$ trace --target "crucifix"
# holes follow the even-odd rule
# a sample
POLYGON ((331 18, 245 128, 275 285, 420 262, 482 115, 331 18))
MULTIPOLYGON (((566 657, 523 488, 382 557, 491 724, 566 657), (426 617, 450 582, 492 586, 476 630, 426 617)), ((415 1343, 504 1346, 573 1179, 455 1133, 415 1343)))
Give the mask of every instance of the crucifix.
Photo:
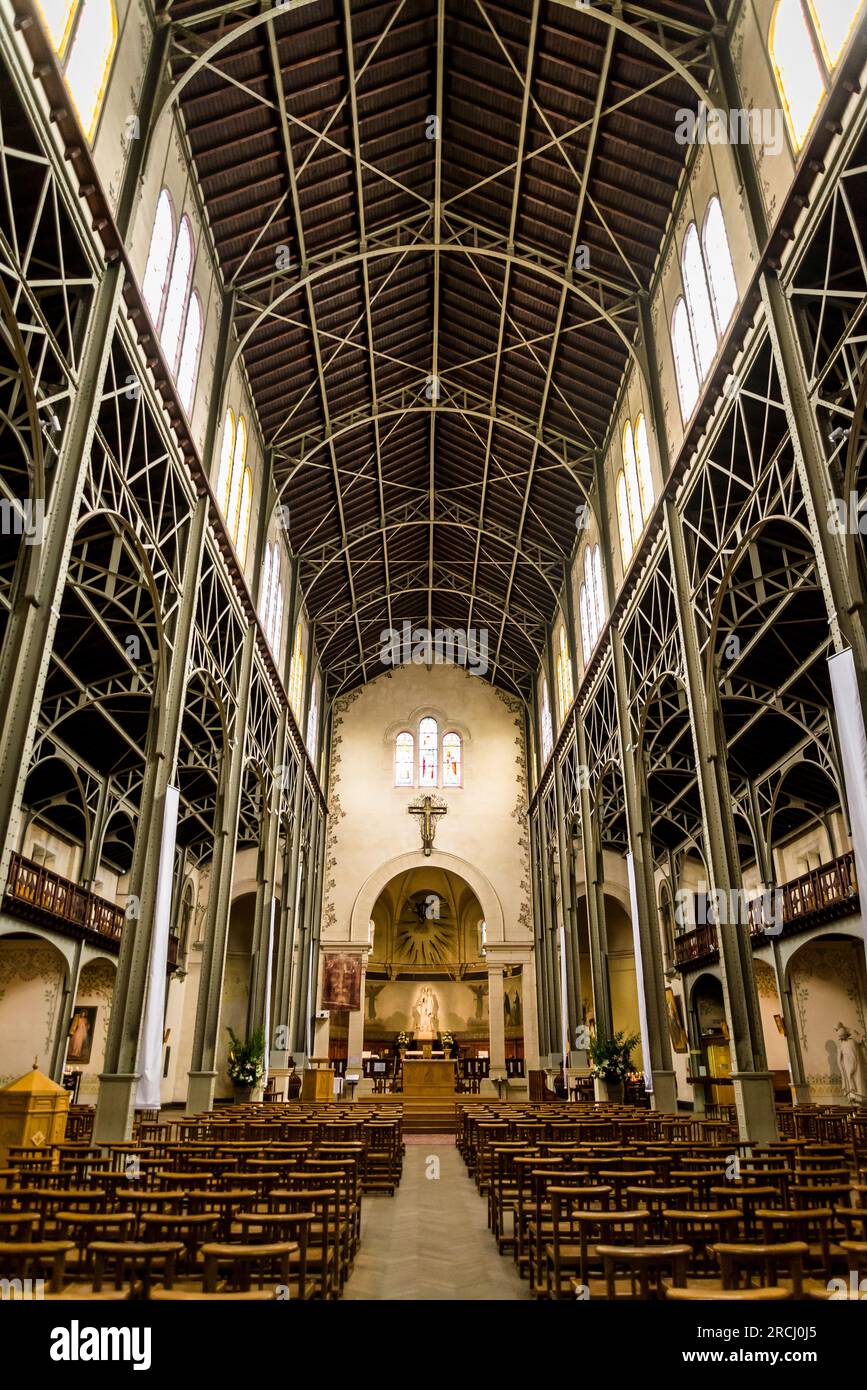
POLYGON ((421 834, 423 852, 426 857, 430 857, 432 851, 437 819, 447 813, 447 806, 438 798, 434 798, 429 794, 419 798, 408 807, 408 813, 419 818, 419 826, 421 834))

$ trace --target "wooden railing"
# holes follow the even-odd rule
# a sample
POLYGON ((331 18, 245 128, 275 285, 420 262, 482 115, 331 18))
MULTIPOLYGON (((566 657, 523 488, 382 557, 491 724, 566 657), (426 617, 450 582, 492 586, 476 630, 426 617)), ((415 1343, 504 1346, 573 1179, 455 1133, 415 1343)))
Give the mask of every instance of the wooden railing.
POLYGON ((778 914, 782 917, 783 928, 809 918, 832 919, 858 910, 859 902, 853 851, 848 851, 841 856, 783 885, 772 894, 766 894, 753 900, 749 909, 749 923, 751 936, 760 936, 767 930, 781 927, 778 914), (781 895, 781 903, 776 895, 781 895))
POLYGON ((55 926, 70 925, 119 945, 125 918, 124 908, 88 891, 37 863, 17 854, 12 854, 6 887, 4 905, 11 912, 55 926))
POLYGON ((719 951, 715 924, 707 923, 700 926, 675 938, 675 962, 678 968, 713 956, 719 951))

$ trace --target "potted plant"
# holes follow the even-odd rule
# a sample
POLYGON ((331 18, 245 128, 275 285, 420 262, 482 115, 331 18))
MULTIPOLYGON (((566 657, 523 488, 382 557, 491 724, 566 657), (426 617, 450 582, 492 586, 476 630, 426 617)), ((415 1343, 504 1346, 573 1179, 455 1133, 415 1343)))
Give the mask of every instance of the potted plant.
POLYGON ((236 1102, 249 1102, 264 1073, 264 1029, 257 1029, 247 1040, 241 1039, 229 1026, 230 1044, 227 1062, 227 1069, 234 1088, 236 1102))
POLYGON ((454 1043, 453 1035, 449 1032, 445 1032, 441 1034, 441 1041, 444 1053, 446 1058, 451 1058, 452 1050, 454 1043))
POLYGON ((397 1040, 398 1049, 401 1058, 403 1058, 405 1054, 409 1040, 408 1034, 402 1030, 398 1033, 397 1040))
POLYGON ((622 1101, 624 1093, 624 1080, 634 1069, 631 1060, 631 1054, 639 1040, 638 1035, 621 1031, 608 1038, 601 1032, 591 1036, 588 1052, 596 1099, 604 1101, 622 1101))

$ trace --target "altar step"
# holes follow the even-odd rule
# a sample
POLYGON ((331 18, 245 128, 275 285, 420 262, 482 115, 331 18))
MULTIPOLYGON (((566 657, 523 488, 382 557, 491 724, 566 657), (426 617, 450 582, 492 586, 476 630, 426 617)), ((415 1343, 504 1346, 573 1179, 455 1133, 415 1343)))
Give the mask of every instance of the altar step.
POLYGON ((457 1130, 457 1103, 467 1104, 491 1102, 491 1097, 468 1096, 464 1095, 443 1098, 406 1097, 399 1094, 394 1096, 366 1096, 358 1098, 357 1104, 379 1109, 386 1114, 390 1104, 401 1106, 403 1113, 403 1131, 408 1134, 439 1133, 455 1134, 457 1130))

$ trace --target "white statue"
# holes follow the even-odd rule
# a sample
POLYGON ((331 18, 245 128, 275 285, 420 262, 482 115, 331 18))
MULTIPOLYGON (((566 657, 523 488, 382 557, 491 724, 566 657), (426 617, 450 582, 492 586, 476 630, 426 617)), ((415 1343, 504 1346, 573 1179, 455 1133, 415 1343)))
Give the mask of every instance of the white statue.
POLYGON ((837 1058, 845 1100, 850 1104, 857 1105, 867 1103, 867 1062, 865 1062, 865 1039, 860 1038, 842 1023, 838 1023, 835 1030, 837 1039, 837 1058))
POLYGON ((427 1038, 435 1035, 439 1032, 438 1019, 438 1000, 431 987, 426 985, 421 991, 413 1009, 415 1033, 417 1037, 427 1038))

